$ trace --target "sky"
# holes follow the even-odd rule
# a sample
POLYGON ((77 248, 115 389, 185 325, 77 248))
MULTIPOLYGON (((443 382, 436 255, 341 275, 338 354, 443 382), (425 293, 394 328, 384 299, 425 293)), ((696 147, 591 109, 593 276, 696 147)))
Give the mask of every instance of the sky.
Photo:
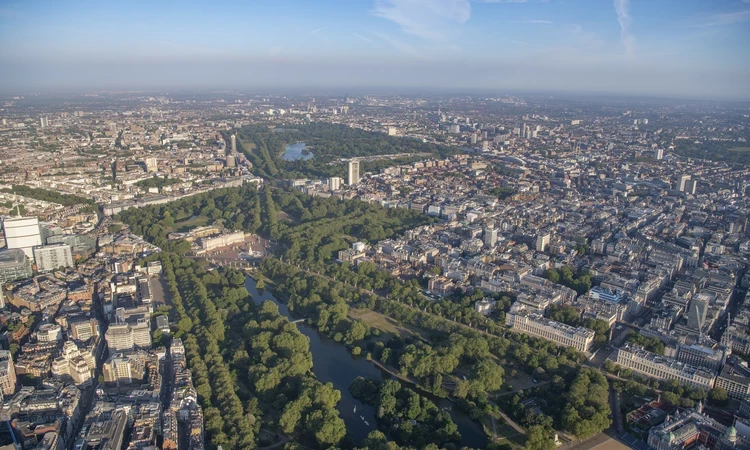
POLYGON ((167 0, 75 1, 24 1, 0 0, 0 89, 5 92, 138 89, 351 89, 384 88, 405 92, 410 89, 462 92, 570 92, 733 100, 750 100, 750 0, 319 0, 171 1, 167 0))

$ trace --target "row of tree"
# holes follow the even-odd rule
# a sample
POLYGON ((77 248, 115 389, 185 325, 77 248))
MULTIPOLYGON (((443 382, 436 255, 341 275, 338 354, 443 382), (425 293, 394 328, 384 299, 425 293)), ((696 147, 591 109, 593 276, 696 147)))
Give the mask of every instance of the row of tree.
POLYGON ((320 383, 311 372, 312 362, 308 339, 280 313, 274 303, 266 302, 259 306, 254 303, 244 287, 245 277, 236 270, 207 271, 202 262, 164 252, 161 257, 178 324, 177 336, 182 336, 195 387, 204 409, 207 440, 214 446, 243 449, 256 447, 262 421, 278 426, 277 431, 292 435, 307 446, 325 448, 339 443, 345 436, 345 427, 335 408, 341 396, 331 385, 320 383))

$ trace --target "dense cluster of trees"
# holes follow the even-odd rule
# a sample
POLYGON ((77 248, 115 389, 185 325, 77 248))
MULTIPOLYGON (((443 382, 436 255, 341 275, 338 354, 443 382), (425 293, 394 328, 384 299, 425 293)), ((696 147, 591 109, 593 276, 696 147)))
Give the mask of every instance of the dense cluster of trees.
MULTIPOLYGON (((281 243, 278 258, 265 258, 259 270, 273 282, 292 310, 306 318, 331 337, 384 362, 438 395, 450 391, 475 418, 491 410, 486 393, 499 389, 503 381, 503 367, 513 367, 546 379, 565 378, 565 389, 571 386, 585 356, 571 348, 562 348, 549 341, 507 331, 506 327, 473 311, 473 303, 484 295, 479 291, 463 293, 435 302, 424 297, 418 278, 404 282, 366 262, 355 267, 334 262, 332 256, 355 240, 380 240, 426 222, 426 217, 404 210, 389 210, 361 202, 316 198, 270 186, 260 190, 247 186, 218 190, 163 205, 125 211, 119 216, 131 229, 162 248, 166 276, 174 299, 173 319, 177 324, 177 336, 185 336, 199 396, 206 410, 207 433, 226 448, 236 448, 255 441, 261 421, 278 423, 278 431, 293 435, 297 441, 317 448, 338 445, 346 431, 335 409, 339 394, 330 386, 321 385, 310 372, 311 362, 307 340, 278 311, 273 304, 255 305, 243 286, 244 276, 233 270, 207 271, 201 262, 181 256, 190 247, 182 240, 169 241, 166 236, 181 221, 203 217, 223 223, 228 228, 255 232, 281 243), (376 333, 363 322, 348 318, 349 307, 372 309, 406 324, 414 325, 430 333, 430 342, 371 339, 376 333)), ((585 433, 603 424, 595 400, 564 395, 557 406, 559 410, 575 411, 584 425, 574 432, 585 433)), ((497 294, 501 312, 510 306, 510 296, 497 294)), ((588 384, 595 387, 599 380, 587 376, 588 384)), ((555 416, 556 423, 563 424, 562 417, 555 416)))
POLYGON ((355 200, 344 201, 333 198, 324 199, 278 188, 268 187, 260 191, 252 185, 239 188, 218 189, 167 204, 127 210, 119 214, 119 219, 130 226, 134 233, 142 235, 159 247, 179 253, 189 250, 189 245, 176 241, 169 241, 166 236, 181 221, 194 217, 204 217, 212 222, 219 221, 229 229, 257 233, 282 243, 287 248, 283 256, 285 261, 319 264, 332 260, 339 250, 346 249, 354 240, 375 241, 391 237, 408 229, 427 223, 430 219, 413 211, 402 209, 389 209, 355 200))
POLYGON ((622 367, 609 360, 605 360, 603 367, 605 371, 617 375, 623 379, 613 381, 613 388, 623 394, 621 398, 623 402, 632 401, 631 409, 643 403, 646 399, 655 398, 661 394, 661 399, 679 407, 690 408, 694 407, 697 402, 707 400, 714 404, 721 406, 727 399, 727 392, 720 388, 714 388, 707 392, 703 389, 680 384, 677 380, 659 380, 645 376, 622 367))
POLYGON ((663 342, 659 339, 655 337, 650 337, 644 336, 634 331, 630 331, 626 337, 626 341, 641 346, 645 349, 649 351, 660 355, 664 355, 665 351, 665 346, 663 342))
POLYGON ((589 273, 583 273, 575 274, 571 268, 567 266, 564 266, 558 270, 553 268, 549 269, 545 272, 545 277, 554 283, 561 284, 574 290, 580 295, 589 291, 592 285, 591 274, 589 273))
POLYGON ((172 178, 160 177, 156 176, 148 179, 141 180, 135 183, 136 186, 144 190, 148 190, 150 188, 160 188, 177 184, 182 182, 182 180, 176 178, 172 178))
POLYGON ((324 448, 338 444, 345 435, 345 427, 335 408, 341 394, 329 384, 321 384, 311 372, 312 362, 308 340, 297 328, 281 315, 274 303, 266 302, 259 306, 254 303, 244 287, 245 276, 236 270, 206 271, 201 263, 173 253, 161 253, 163 269, 169 287, 177 329, 176 336, 182 337, 197 393, 204 409, 206 432, 210 443, 228 448, 253 448, 257 446, 257 436, 263 419, 270 423, 278 423, 278 431, 293 435, 308 446, 324 448))
POLYGON ((572 372, 565 376, 554 376, 549 389, 534 389, 514 395, 508 406, 510 414, 531 430, 534 426, 541 428, 534 439, 530 437, 526 447, 535 450, 544 450, 549 448, 548 440, 554 428, 566 430, 583 440, 611 426, 611 412, 609 404, 609 385, 605 376, 595 369, 585 367, 576 372, 572 372), (526 408, 523 403, 524 396, 535 399, 534 403, 541 411, 526 408))
POLYGON ((85 205, 95 206, 93 200, 84 197, 68 194, 63 194, 55 191, 39 188, 33 188, 23 185, 14 185, 9 189, 2 189, 2 192, 12 193, 18 195, 42 201, 56 203, 64 206, 85 205))
POLYGON ((518 190, 512 187, 497 187, 487 191, 488 194, 498 197, 498 199, 503 200, 516 194, 518 190))
POLYGON ((429 444, 442 445, 452 442, 458 442, 460 438, 457 425, 453 421, 449 413, 441 410, 430 400, 411 389, 402 385, 397 381, 390 379, 380 382, 357 377, 352 383, 349 389, 353 396, 365 403, 375 407, 379 428, 394 437, 395 441, 402 445, 407 445, 417 448, 422 448, 429 444))
POLYGON ((555 321, 564 323, 573 326, 582 326, 595 331, 595 338, 594 342, 595 346, 600 347, 607 344, 609 337, 610 327, 608 323, 602 320, 589 317, 583 318, 580 311, 573 307, 568 305, 550 305, 548 312, 549 318, 555 321))
MULTIPOLYGON (((690 158, 701 159, 705 158, 712 161, 723 162, 730 164, 738 164, 744 166, 750 165, 750 149, 745 144, 741 144, 737 142, 719 141, 713 141, 709 140, 701 142, 685 139, 681 139, 676 141, 675 153, 681 156, 690 158)), ((745 136, 746 139, 750 139, 750 136, 745 136)))
MULTIPOLYGON (((445 157, 456 152, 445 146, 422 142, 416 139, 388 136, 382 133, 367 131, 339 124, 311 123, 276 131, 264 125, 248 125, 235 131, 238 137, 238 147, 252 163, 255 171, 266 177, 302 178, 309 177, 322 178, 336 176, 345 177, 347 168, 345 164, 330 164, 341 158, 361 157, 405 153, 430 153, 438 157, 445 157), (305 160, 286 161, 282 157, 286 145, 303 140, 313 151, 315 157, 305 160)), ((399 161, 382 160, 378 161, 364 161, 361 166, 362 171, 376 171, 388 166, 415 161, 418 158, 405 158, 399 161)), ((224 138, 229 139, 229 131, 224 138)))

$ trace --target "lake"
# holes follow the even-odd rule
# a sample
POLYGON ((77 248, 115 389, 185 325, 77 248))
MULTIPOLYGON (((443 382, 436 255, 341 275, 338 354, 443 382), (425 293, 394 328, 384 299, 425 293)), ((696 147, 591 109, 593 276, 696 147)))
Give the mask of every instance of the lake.
POLYGON ((281 158, 287 161, 300 160, 300 159, 305 160, 309 159, 313 157, 313 153, 308 151, 306 154, 302 151, 306 149, 306 144, 302 142, 286 145, 284 153, 281 158))
MULTIPOLYGON (((307 323, 300 323, 297 328, 309 339, 313 362, 313 372, 322 383, 331 382, 341 393, 341 400, 337 406, 339 412, 346 425, 348 432, 358 441, 364 440, 369 432, 377 429, 374 408, 363 403, 353 397, 347 388, 357 376, 377 380, 383 380, 391 377, 363 358, 355 358, 345 346, 334 341, 307 323)), ((441 408, 451 408, 450 413, 461 435, 461 445, 479 449, 486 447, 487 439, 481 426, 472 420, 464 413, 455 409, 453 404, 446 399, 440 399, 421 392, 422 395, 426 395, 441 408)), ((245 285, 254 302, 259 304, 268 299, 277 305, 281 314, 293 321, 293 319, 287 306, 276 299, 268 289, 261 293, 255 288, 256 283, 251 277, 247 277, 245 285)))

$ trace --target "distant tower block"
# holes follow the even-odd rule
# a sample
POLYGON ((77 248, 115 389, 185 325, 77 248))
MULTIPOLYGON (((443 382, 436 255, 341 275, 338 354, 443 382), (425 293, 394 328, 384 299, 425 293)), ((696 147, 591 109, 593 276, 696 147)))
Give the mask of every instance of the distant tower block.
POLYGON ((148 173, 149 172, 157 172, 158 170, 158 163, 157 158, 153 157, 147 157, 149 158, 145 158, 145 165, 148 173))
POLYGON ((236 153, 237 152, 236 141, 236 135, 232 134, 230 139, 231 141, 231 151, 232 153, 236 153))
POLYGON ((358 160, 353 160, 348 162, 348 178, 347 180, 349 185, 354 185, 359 183, 360 179, 360 164, 358 160))

